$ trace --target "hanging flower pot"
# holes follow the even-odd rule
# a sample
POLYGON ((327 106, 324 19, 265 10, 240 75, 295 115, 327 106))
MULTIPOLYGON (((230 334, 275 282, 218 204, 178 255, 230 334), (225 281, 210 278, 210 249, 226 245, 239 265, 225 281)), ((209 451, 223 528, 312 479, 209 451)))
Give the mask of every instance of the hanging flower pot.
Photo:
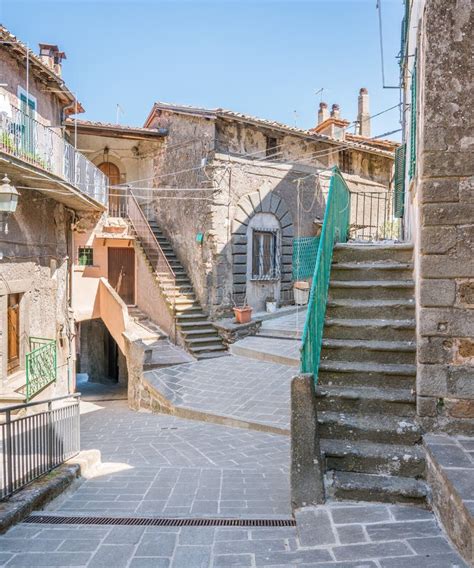
POLYGON ((237 323, 241 324, 248 323, 251 321, 251 317, 253 308, 250 306, 244 306, 242 307, 234 307, 233 309, 236 320, 237 323))

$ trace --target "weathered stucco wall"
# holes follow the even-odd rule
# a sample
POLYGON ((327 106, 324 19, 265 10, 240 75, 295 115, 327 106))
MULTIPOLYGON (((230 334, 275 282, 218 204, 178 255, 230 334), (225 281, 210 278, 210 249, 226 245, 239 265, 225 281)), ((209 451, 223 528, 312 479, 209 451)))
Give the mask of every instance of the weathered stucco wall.
POLYGON ((474 415, 474 142, 472 134, 474 119, 472 100, 474 85, 471 64, 474 9, 470 0, 462 0, 452 3, 441 0, 427 2, 419 41, 418 80, 420 91, 418 121, 418 143, 415 206, 418 219, 418 232, 416 241, 418 314, 418 411, 429 426, 472 432, 474 415))
MULTIPOLYGON (((71 221, 70 215, 62 205, 31 190, 20 190, 20 197, 17 211, 8 219, 8 234, 0 233, 0 336, 0 386, 6 393, 9 389, 7 371, 7 294, 20 293, 20 369, 25 369, 25 356, 29 350, 29 338, 33 336, 57 340, 58 349, 58 378, 57 392, 63 392, 67 387, 67 358, 69 354, 69 335, 72 341, 72 323, 68 315, 68 288, 69 284, 68 259, 70 252, 70 246, 68 233, 71 221)), ((71 371, 75 367, 71 359, 71 371)))
MULTIPOLYGON (((5 86, 0 87, 0 98, 3 98, 16 108, 20 108, 20 104, 18 96, 18 86, 26 91, 26 66, 25 61, 21 62, 12 57, 8 50, 8 46, 4 46, 0 51, 0 67, 2 71, 2 82, 5 86)), ((30 73, 29 82, 29 94, 37 100, 36 114, 36 119, 44 124, 55 126, 55 132, 61 133, 60 125, 63 105, 59 102, 56 94, 48 92, 46 83, 40 81, 35 77, 33 73, 30 73)))
POLYGON ((170 241, 178 257, 183 264, 193 284, 197 296, 203 305, 207 306, 207 289, 212 268, 210 261, 210 239, 212 228, 212 192, 198 190, 211 187, 203 159, 210 159, 214 146, 214 121, 203 118, 190 117, 163 112, 149 127, 167 126, 169 133, 164 142, 163 150, 156 154, 154 158, 155 178, 152 185, 156 188, 176 188, 178 191, 153 191, 154 215, 159 225, 170 241), (203 233, 205 242, 201 245, 195 240, 198 233, 203 233))

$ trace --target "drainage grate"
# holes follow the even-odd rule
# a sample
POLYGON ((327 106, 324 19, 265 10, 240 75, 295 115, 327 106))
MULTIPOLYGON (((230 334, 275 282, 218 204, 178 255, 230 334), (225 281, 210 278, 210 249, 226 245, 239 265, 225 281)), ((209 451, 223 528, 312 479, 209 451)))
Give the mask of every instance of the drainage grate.
POLYGON ((161 518, 133 517, 103 517, 69 516, 43 515, 31 515, 22 521, 26 523, 43 524, 67 524, 90 525, 114 525, 137 526, 224 526, 247 527, 283 527, 296 526, 295 519, 237 519, 215 518, 161 518))

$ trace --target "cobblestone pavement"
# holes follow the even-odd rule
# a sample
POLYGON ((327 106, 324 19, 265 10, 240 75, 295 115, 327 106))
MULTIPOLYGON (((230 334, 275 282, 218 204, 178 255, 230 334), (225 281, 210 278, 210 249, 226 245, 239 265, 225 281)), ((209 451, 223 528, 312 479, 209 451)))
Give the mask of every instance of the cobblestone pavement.
POLYGON ((145 375, 146 380, 168 400, 176 406, 212 414, 285 429, 289 428, 289 410, 290 382, 296 371, 284 365, 253 360, 245 357, 230 356, 149 371, 145 375))

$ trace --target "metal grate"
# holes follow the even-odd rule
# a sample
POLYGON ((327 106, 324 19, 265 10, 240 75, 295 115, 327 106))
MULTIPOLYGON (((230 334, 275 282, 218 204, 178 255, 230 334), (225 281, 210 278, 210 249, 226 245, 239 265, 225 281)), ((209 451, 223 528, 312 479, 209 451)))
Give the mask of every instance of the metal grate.
POLYGON ((129 517, 107 517, 73 516, 39 515, 30 515, 22 522, 34 524, 67 524, 90 525, 113 525, 136 526, 226 526, 249 527, 287 527, 296 526, 295 520, 290 518, 284 519, 237 519, 215 518, 165 518, 129 517))

